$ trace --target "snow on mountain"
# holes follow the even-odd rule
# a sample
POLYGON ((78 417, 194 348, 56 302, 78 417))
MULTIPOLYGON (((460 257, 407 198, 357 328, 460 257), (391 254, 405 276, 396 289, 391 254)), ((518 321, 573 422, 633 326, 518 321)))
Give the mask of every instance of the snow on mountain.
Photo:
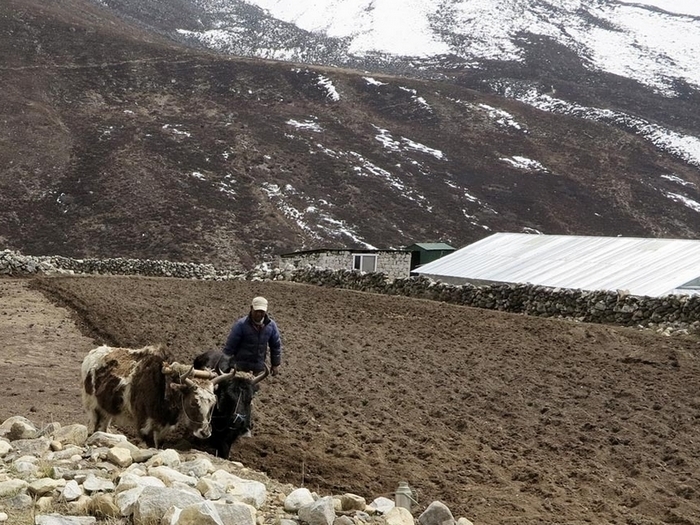
MULTIPOLYGON (((679 78, 691 85, 700 87, 700 69, 696 67, 695 58, 700 55, 700 3, 695 0, 364 0, 311 0, 292 2, 285 0, 248 0, 246 4, 262 9, 270 17, 316 36, 336 39, 346 46, 345 52, 352 56, 383 55, 424 58, 452 55, 470 62, 483 60, 522 61, 528 35, 545 36, 573 50, 585 59, 588 67, 634 79, 655 89, 667 96, 675 96, 674 81, 679 78)), ((182 34, 195 38, 213 48, 228 49, 241 33, 240 1, 232 0, 197 0, 197 4, 214 17, 221 17, 214 27, 199 31, 183 30, 182 34)), ((305 53, 295 48, 278 49, 259 49, 258 54, 270 58, 298 58, 305 53)))

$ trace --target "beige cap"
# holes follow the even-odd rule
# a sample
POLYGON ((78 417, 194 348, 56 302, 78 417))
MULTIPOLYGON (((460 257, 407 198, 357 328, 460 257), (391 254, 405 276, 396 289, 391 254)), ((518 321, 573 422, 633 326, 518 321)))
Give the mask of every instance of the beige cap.
POLYGON ((268 302, 264 297, 258 296, 260 297, 255 297, 252 301, 251 305, 253 310, 261 310, 266 312, 268 307, 268 302))

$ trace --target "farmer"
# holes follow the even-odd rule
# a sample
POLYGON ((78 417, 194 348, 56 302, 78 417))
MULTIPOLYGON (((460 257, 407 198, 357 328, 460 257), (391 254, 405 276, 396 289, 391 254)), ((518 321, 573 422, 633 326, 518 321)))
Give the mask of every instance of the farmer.
POLYGON ((276 323, 267 315, 268 301, 263 297, 253 297, 248 315, 237 320, 230 332, 223 349, 224 354, 231 357, 230 364, 240 371, 251 372, 256 374, 265 370, 265 363, 269 346, 270 354, 271 374, 277 376, 281 362, 282 347, 280 333, 276 323))

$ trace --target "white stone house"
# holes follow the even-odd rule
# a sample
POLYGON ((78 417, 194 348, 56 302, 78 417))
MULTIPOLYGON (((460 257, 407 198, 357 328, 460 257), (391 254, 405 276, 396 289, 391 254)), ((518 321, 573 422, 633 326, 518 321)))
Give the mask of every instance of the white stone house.
POLYGON ((296 268, 303 268, 308 266, 336 270, 342 269, 366 272, 380 272, 385 274, 390 278, 405 278, 410 276, 412 251, 389 249, 385 250, 373 249, 315 249, 284 254, 280 255, 282 263, 290 263, 296 268))

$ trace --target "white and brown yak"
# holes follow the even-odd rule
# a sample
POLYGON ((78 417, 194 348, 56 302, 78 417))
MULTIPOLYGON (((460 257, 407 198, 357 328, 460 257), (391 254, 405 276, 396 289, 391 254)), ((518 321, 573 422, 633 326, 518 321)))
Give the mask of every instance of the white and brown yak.
POLYGON ((211 416, 216 403, 215 388, 218 383, 227 379, 229 374, 218 376, 214 373, 196 370, 190 366, 168 362, 166 354, 160 347, 151 346, 135 349, 101 346, 89 352, 83 361, 81 371, 83 404, 90 417, 89 432, 106 431, 111 421, 120 426, 132 426, 149 446, 157 447, 170 436, 180 432, 205 439, 211 435, 211 416))

